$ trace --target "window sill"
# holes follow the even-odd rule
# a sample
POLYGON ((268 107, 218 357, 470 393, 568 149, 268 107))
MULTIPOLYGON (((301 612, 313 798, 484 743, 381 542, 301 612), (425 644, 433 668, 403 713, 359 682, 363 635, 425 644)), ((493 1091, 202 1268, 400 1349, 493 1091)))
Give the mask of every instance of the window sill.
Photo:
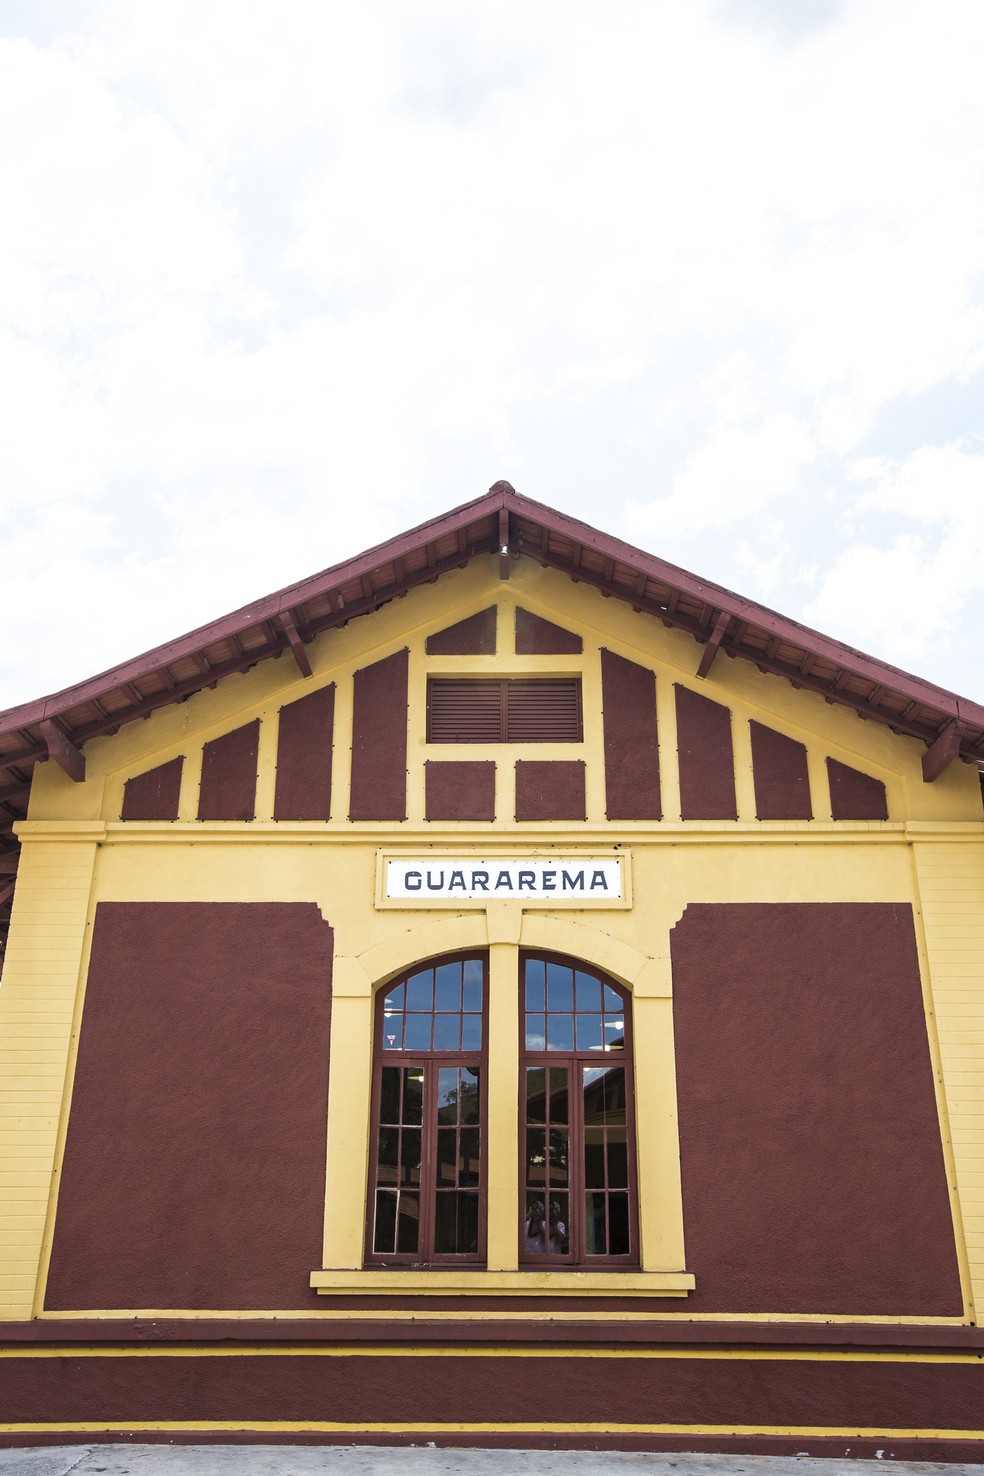
POLYGON ((309 1285, 321 1295, 392 1293, 408 1295, 432 1294, 466 1296, 507 1296, 526 1295, 540 1297, 581 1295, 585 1296, 684 1297, 695 1288, 694 1274, 683 1272, 558 1271, 554 1270, 488 1271, 392 1269, 375 1268, 367 1270, 322 1269, 311 1273, 309 1285))

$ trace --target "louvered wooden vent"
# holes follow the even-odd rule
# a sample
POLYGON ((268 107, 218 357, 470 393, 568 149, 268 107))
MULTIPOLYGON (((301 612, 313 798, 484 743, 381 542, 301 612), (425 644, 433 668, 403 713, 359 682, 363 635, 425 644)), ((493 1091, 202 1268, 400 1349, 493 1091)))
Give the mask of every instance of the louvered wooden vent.
POLYGON ((455 679, 431 678, 428 685, 427 739, 437 743, 557 742, 579 742, 582 738, 581 682, 579 678, 455 679))

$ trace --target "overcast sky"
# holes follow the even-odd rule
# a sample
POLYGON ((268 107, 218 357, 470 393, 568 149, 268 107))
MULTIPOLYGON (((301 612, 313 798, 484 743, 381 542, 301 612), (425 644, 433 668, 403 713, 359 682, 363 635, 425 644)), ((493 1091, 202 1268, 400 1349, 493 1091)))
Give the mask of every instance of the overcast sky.
POLYGON ((192 0, 0 0, 0 305, 0 502, 3 554, 0 707, 28 700, 94 673, 481 493, 498 480, 962 694, 984 701, 984 9, 979 0, 531 0, 490 3, 192 0))

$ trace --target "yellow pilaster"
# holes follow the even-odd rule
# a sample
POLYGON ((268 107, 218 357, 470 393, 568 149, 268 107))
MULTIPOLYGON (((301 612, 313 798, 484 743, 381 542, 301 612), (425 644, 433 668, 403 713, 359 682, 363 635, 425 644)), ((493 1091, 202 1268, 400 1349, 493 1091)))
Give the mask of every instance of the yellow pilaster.
POLYGON ((672 1010, 671 998, 649 998, 638 995, 632 1001, 636 1064, 635 1077, 637 1164, 640 1186, 639 1201, 641 1264, 644 1271, 683 1270, 685 1261, 672 1010))
MULTIPOLYGON (((516 1122, 519 1097, 519 1019, 518 952, 515 942, 492 942, 489 951, 489 1014, 488 1067, 490 1083, 495 1084, 488 1097, 488 1264, 490 1272, 518 1269, 518 1207, 519 1145, 516 1122)), ((490 937, 494 934, 495 920, 490 914, 490 937)), ((518 935, 520 916, 514 919, 518 935)))
POLYGON ((364 1220, 370 1140, 369 1110, 371 1091, 373 997, 367 980, 355 960, 336 959, 333 983, 328 1104, 328 1131, 323 1266, 334 1268, 359 1268, 364 1261, 364 1220))
POLYGON ((0 1321, 31 1318, 40 1267, 46 1259, 46 1226, 65 1095, 66 1077, 78 1031, 77 1001, 98 838, 104 832, 101 823, 86 828, 75 838, 25 841, 22 850, 0 1001, 0 1155, 3 1165, 0 1198, 0 1321))
MULTIPOLYGON (((932 984, 932 998, 952 1158, 959 1198, 953 1209, 962 1222, 966 1249, 966 1270, 975 1304, 984 1306, 984 837, 933 838, 929 835, 913 844, 928 969, 932 984)), ((956 1227, 959 1247, 960 1223, 956 1227)))

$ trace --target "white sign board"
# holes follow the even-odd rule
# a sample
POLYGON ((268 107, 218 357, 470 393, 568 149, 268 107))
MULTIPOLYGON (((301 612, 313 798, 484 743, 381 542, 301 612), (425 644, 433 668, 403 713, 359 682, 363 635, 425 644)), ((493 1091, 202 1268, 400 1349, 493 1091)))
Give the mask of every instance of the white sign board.
POLYGON ((615 901, 623 899, 622 858, 595 858, 522 860, 499 858, 487 861, 468 857, 386 858, 383 894, 387 900, 439 901, 471 900, 564 901, 615 901))

